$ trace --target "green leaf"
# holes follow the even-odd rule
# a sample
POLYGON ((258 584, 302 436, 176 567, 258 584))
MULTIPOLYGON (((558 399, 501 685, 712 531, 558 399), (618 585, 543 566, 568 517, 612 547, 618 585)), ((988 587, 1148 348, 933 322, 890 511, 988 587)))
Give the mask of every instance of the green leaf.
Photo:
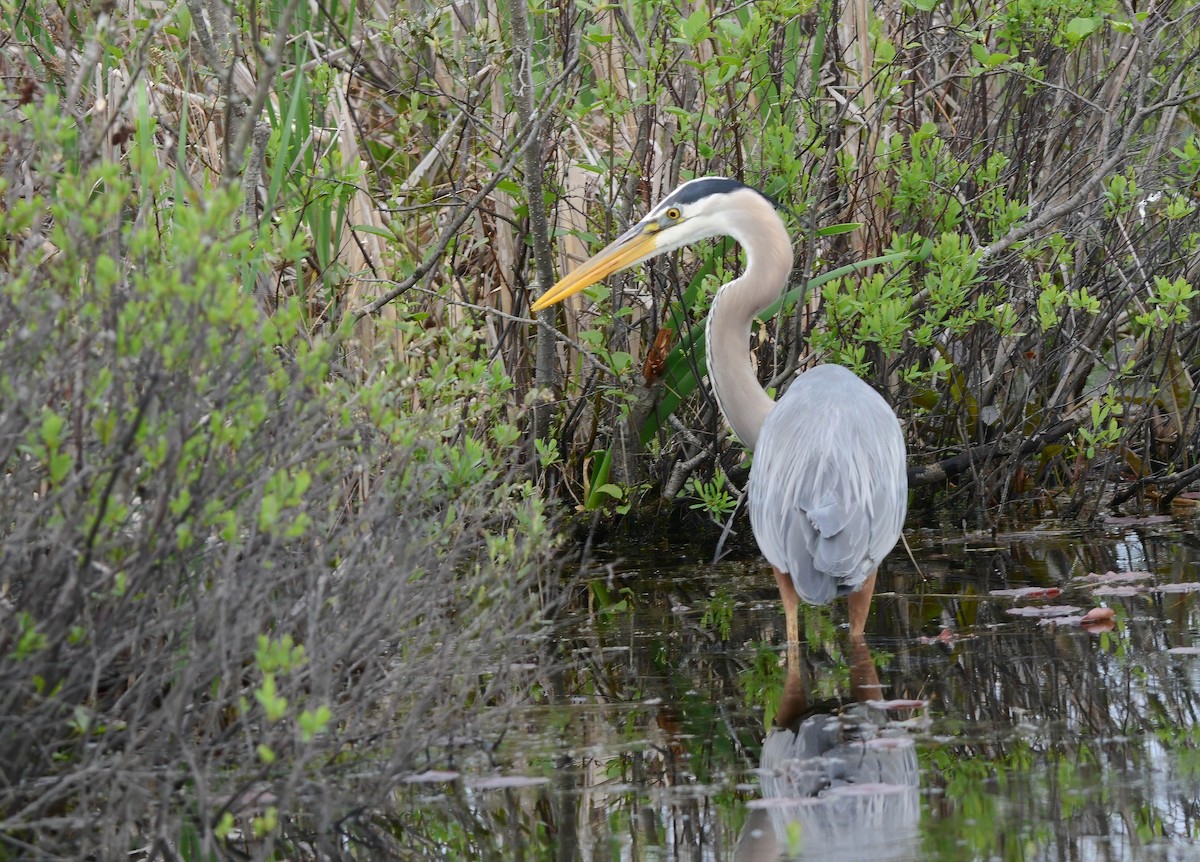
POLYGON ((283 508, 277 496, 272 493, 264 494, 261 502, 258 522, 260 530, 269 531, 278 521, 280 513, 283 508))
POLYGON ((235 816, 228 810, 222 814, 221 818, 214 828, 214 834, 218 839, 225 840, 232 833, 236 823, 235 816))
POLYGON ((694 45, 711 35, 711 29, 709 28, 710 14, 706 6, 702 5, 686 18, 680 22, 680 31, 684 39, 689 43, 694 45))
POLYGON ((607 494, 616 499, 621 499, 624 495, 623 489, 616 485, 611 483, 607 483, 597 488, 594 489, 593 493, 596 494, 602 493, 607 494))
POLYGON ((632 364, 633 358, 631 354, 621 351, 615 351, 610 354, 611 367, 614 373, 621 374, 632 364))
POLYGON ((594 510, 601 508, 607 501, 600 495, 608 493, 603 489, 610 487, 607 482, 611 466, 612 455, 611 450, 605 450, 595 459, 588 487, 587 497, 585 503, 585 509, 594 510))
POLYGON ((255 698, 262 707, 269 722, 275 722, 283 718, 286 714, 288 703, 287 699, 277 693, 274 677, 270 674, 264 674, 263 684, 254 692, 255 698))
POLYGON ((73 459, 70 454, 63 452, 59 452, 50 456, 48 467, 52 484, 58 485, 65 478, 73 463, 73 459))
POLYGON ((332 713, 327 706, 321 705, 315 711, 305 710, 298 716, 297 720, 302 741, 308 742, 325 730, 332 718, 332 713))
POLYGON ((61 436, 66 420, 52 410, 48 409, 43 412, 41 431, 41 440, 50 450, 57 450, 62 443, 61 436))
POLYGON ((362 233, 372 234, 388 240, 396 240, 395 233, 386 229, 367 224, 355 224, 350 227, 351 230, 362 233))
POLYGON ((496 185, 497 190, 518 198, 524 194, 521 186, 517 181, 507 178, 499 181, 496 185))
POLYGON ((1067 24, 1064 30, 1064 34, 1069 42, 1073 45, 1080 42, 1100 27, 1103 22, 1102 17, 1074 17, 1067 24))
POLYGON ((863 227, 863 223, 843 223, 820 228, 815 231, 816 236, 825 237, 839 235, 853 232, 863 227))
POLYGON ((301 469, 295 474, 294 481, 293 494, 298 503, 300 497, 308 490, 311 485, 312 479, 311 475, 307 470, 301 469))

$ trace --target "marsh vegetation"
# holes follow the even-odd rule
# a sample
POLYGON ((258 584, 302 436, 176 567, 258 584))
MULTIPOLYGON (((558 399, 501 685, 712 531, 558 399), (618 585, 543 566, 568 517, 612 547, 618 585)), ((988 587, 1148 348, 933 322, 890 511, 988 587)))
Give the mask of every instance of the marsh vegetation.
MULTIPOLYGON (((427 808, 392 809, 404 780, 429 769, 500 764, 522 708, 579 694, 578 665, 553 644, 582 606, 611 620, 651 602, 619 574, 574 585, 558 561, 567 518, 594 529, 657 516, 670 523, 739 531, 746 460, 704 389, 702 321, 715 288, 740 267, 736 248, 719 242, 597 286, 536 326, 526 315, 532 297, 685 178, 718 173, 758 186, 784 204, 796 244, 795 281, 753 334, 760 379, 777 390, 814 362, 841 361, 875 384, 905 421, 915 518, 956 530, 1049 515, 1084 524, 1111 507, 1167 511, 1186 502, 1199 471, 1196 392, 1200 250, 1200 9, 1183 1, 1143 8, 1100 0, 1017 0, 1013 2, 527 3, 234 4, 214 1, 89 3, 0 2, 0 858, 407 858, 457 840, 427 808)), ((704 611, 724 642, 742 617, 744 600, 721 593, 704 611)), ((521 841, 573 827, 560 815, 508 821, 521 841)), ((764 645, 748 664, 775 673, 764 645)), ((667 553, 679 536, 648 538, 667 553)))

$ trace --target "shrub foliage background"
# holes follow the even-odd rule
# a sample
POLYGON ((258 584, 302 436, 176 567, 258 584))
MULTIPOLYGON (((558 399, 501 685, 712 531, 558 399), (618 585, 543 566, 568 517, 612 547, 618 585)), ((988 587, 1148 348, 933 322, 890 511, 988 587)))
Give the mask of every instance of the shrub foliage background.
POLYGON ((146 858, 215 858, 214 854, 336 853, 375 840, 371 814, 400 779, 501 734, 504 705, 518 701, 530 681, 512 665, 542 658, 535 641, 550 606, 537 574, 553 546, 536 489, 514 470, 511 388, 469 332, 402 328, 406 344, 355 376, 343 363, 348 331, 315 336, 303 301, 281 296, 267 315, 247 286, 275 260, 301 258, 303 245, 273 225, 256 232, 237 225, 244 201, 236 186, 196 186, 159 163, 154 120, 142 112, 128 158, 113 161, 85 151, 92 124, 65 113, 53 92, 3 119, 4 203, 0 301, 0 571, 0 858, 122 858, 141 847, 146 858))
POLYGON ((975 520, 992 521, 1023 500, 1050 514, 1091 514, 1103 503, 1135 497, 1165 506, 1196 477, 1193 352, 1200 141, 1196 137, 1196 7, 1178 2, 1143 10, 1095 0, 1029 0, 984 6, 926 1, 850 2, 391 5, 326 9, 284 1, 248 11, 192 0, 153 16, 133 5, 110 12, 6 4, 5 63, 14 109, 56 95, 81 128, 77 144, 88 157, 123 164, 155 159, 196 193, 217 184, 240 191, 242 223, 294 243, 239 275, 266 310, 294 299, 310 332, 335 332, 348 317, 358 322, 348 369, 363 375, 385 354, 404 355, 413 325, 469 332, 514 388, 514 401, 537 405, 546 481, 587 507, 624 508, 646 491, 694 494, 726 470, 738 486, 745 470, 702 386, 702 345, 680 340, 703 316, 714 288, 739 266, 737 251, 718 243, 618 278, 555 314, 555 328, 533 330, 524 316, 530 297, 688 176, 733 175, 764 188, 792 209, 798 263, 790 302, 758 332, 754 351, 764 382, 780 388, 799 370, 826 359, 848 363, 885 392, 907 424, 919 502, 947 502, 975 520))
POLYGON ((915 499, 985 523, 1014 511, 1082 516, 1131 500, 1166 506, 1198 477, 1196 283, 1200 266, 1200 10, 1182 1, 1145 8, 1092 0, 710 3, 706 2, 371 4, 40 4, 0 0, 0 432, 3 586, 0 835, 8 852, 73 855, 89 840, 111 855, 138 844, 165 858, 188 841, 270 855, 275 842, 322 840, 366 826, 345 816, 357 799, 377 799, 471 703, 504 701, 522 688, 496 656, 540 625, 537 563, 550 544, 539 502, 544 493, 616 515, 645 497, 686 495, 715 517, 733 514, 746 466, 703 388, 703 345, 695 326, 740 259, 727 243, 701 247, 598 286, 535 326, 524 317, 531 297, 686 177, 735 175, 788 205, 798 254, 794 285, 753 338, 761 380, 777 389, 813 362, 843 361, 880 387, 906 422, 915 499), (366 788, 355 755, 389 759, 366 788), (317 768, 361 776, 327 786, 310 780, 317 768))

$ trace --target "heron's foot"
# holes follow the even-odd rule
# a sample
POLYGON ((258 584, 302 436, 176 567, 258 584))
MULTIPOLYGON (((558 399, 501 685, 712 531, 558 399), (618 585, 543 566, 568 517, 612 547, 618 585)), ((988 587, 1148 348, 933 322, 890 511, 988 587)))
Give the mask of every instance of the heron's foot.
POLYGON ((877 572, 872 572, 860 588, 848 596, 849 606, 850 632, 851 638, 860 638, 864 635, 867 618, 869 613, 875 585, 877 572))

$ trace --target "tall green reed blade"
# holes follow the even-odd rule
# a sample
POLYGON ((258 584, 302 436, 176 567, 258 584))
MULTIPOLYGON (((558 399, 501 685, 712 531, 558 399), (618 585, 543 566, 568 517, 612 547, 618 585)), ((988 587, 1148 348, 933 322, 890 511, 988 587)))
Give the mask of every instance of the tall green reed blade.
POLYGON ((592 511, 602 508, 615 500, 619 500, 623 494, 622 489, 616 485, 609 482, 612 460, 612 449, 607 449, 593 453, 594 460, 588 483, 585 504, 587 510, 592 511))

